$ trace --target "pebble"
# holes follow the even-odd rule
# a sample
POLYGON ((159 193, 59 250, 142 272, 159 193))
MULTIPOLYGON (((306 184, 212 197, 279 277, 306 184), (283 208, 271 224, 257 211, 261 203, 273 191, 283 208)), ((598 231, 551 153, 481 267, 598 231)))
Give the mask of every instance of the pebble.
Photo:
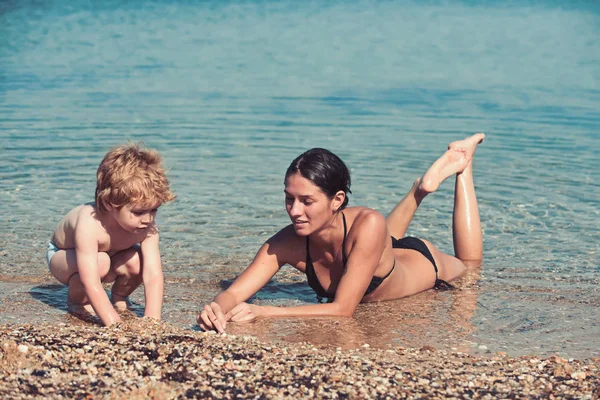
POLYGON ((582 371, 576 371, 571 374, 571 376, 573 379, 582 380, 586 378, 586 373, 582 371))
POLYGON ((437 350, 433 347, 380 349, 363 345, 356 351, 339 348, 319 348, 306 343, 289 344, 261 342, 254 337, 223 335, 194 331, 147 319, 139 319, 112 329, 101 328, 95 325, 32 325, 0 326, 0 393, 10 399, 49 398, 203 398, 227 399, 266 398, 289 399, 312 397, 323 399, 348 398, 557 398, 597 399, 600 383, 600 359, 578 361, 554 356, 545 359, 538 356, 510 357, 506 353, 481 356, 437 350))

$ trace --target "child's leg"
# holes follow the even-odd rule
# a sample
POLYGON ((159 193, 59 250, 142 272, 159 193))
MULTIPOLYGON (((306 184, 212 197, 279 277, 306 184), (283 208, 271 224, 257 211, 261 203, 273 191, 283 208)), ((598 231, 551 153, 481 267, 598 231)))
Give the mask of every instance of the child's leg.
POLYGON ((422 178, 417 179, 410 190, 392 211, 386 219, 388 227, 392 236, 398 239, 403 238, 416 210, 425 196, 430 193, 434 192, 445 179, 464 170, 470 161, 467 151, 458 147, 457 149, 450 149, 431 165, 422 178))
POLYGON ((58 250, 52 257, 49 264, 49 269, 52 274, 57 280, 65 285, 69 285, 69 282, 73 275, 78 273, 75 250, 73 249, 66 250, 58 250))
POLYGON ((129 306, 128 297, 142 282, 142 266, 140 252, 136 246, 122 251, 112 256, 110 271, 105 278, 104 282, 114 282, 111 292, 112 294, 112 301, 116 309, 121 310, 125 309, 129 306))
MULTIPOLYGON (((52 274, 62 283, 68 286, 68 303, 69 307, 88 306, 89 302, 83 285, 80 279, 77 266, 76 253, 74 249, 58 250, 52 257, 49 268, 52 274)), ((99 278, 102 279, 108 272, 110 268, 110 258, 107 253, 98 252, 98 266, 99 278)), ((86 310, 94 312, 90 305, 86 310)))

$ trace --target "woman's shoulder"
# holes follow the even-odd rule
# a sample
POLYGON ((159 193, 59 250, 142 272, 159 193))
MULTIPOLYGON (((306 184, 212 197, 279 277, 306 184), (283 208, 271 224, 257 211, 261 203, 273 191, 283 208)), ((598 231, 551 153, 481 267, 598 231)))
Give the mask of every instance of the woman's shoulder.
POLYGON ((296 266, 305 256, 305 250, 306 238, 296 234, 293 225, 290 224, 279 231, 266 241, 265 245, 267 246, 269 252, 276 254, 278 258, 288 264, 296 266))
POLYGON ((285 246, 296 245, 306 239, 297 235, 292 224, 290 224, 280 230, 268 239, 266 243, 273 245, 281 245, 285 246))
POLYGON ((385 217, 378 211, 367 207, 359 206, 354 207, 350 207, 344 210, 343 211, 344 215, 355 223, 362 223, 370 221, 373 222, 385 222, 385 217))
POLYGON ((387 226, 385 218, 381 213, 376 210, 366 207, 353 207, 343 210, 344 214, 348 220, 350 227, 350 232, 355 232, 371 234, 375 229, 387 229, 387 226))

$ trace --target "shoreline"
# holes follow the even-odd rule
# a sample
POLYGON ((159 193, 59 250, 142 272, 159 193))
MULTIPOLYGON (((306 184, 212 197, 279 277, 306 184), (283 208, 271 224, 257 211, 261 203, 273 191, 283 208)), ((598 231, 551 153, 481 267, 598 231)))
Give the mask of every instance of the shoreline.
POLYGON ((552 356, 545 358, 534 356, 511 357, 503 353, 479 356, 436 349, 432 347, 376 349, 366 345, 354 350, 320 348, 308 343, 267 343, 250 336, 221 335, 180 328, 171 324, 144 318, 129 320, 108 328, 87 324, 78 326, 69 324, 0 324, 0 393, 12 398, 52 397, 167 398, 181 397, 200 398, 253 398, 259 396, 269 398, 292 398, 314 396, 321 398, 373 398, 419 396, 443 398, 488 398, 511 397, 546 398, 551 397, 600 399, 600 359, 576 360, 552 356))
MULTIPOLYGON (((316 346, 348 349, 357 348, 367 343, 372 347, 385 350, 397 347, 416 348, 431 345, 437 349, 452 352, 463 352, 476 356, 487 356, 496 352, 504 352, 514 357, 533 355, 540 357, 558 356, 564 358, 584 359, 600 356, 593 331, 581 331, 576 324, 563 324, 562 328, 550 323, 533 326, 531 330, 520 331, 522 320, 501 320, 501 324, 488 322, 494 308, 478 309, 476 304, 477 288, 463 286, 462 290, 447 292, 428 291, 397 301, 361 304, 352 319, 289 318, 265 319, 255 324, 233 324, 227 332, 236 335, 251 335, 264 342, 290 344, 309 342, 316 346), (386 315, 387 321, 382 323, 380 315, 386 315)), ((0 275, 0 325, 50 324, 55 326, 62 323, 79 325, 86 324, 66 311, 67 288, 55 282, 47 271, 40 274, 22 276, 0 275)), ((197 329, 196 320, 198 305, 208 303, 218 292, 227 272, 210 279, 173 276, 167 278, 163 311, 163 321, 187 330, 197 329)), ((267 287, 255 300, 257 304, 278 305, 304 304, 295 297, 304 290, 306 285, 288 272, 281 282, 267 287), (274 293, 279 296, 269 300, 274 293)), ((143 290, 136 290, 130 298, 134 304, 130 315, 143 316, 143 290)))

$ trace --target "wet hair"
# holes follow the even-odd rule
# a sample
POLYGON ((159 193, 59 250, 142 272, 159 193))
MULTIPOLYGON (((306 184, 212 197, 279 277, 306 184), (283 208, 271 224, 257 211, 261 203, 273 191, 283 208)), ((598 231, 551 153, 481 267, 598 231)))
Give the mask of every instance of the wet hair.
POLYGON ((322 148, 314 148, 305 152, 292 161, 285 174, 285 179, 296 173, 300 173, 301 176, 318 186, 331 200, 339 190, 343 191, 346 195, 343 203, 338 210, 343 210, 347 205, 349 201, 348 194, 352 193, 350 189, 351 183, 350 171, 342 160, 336 155, 330 151, 322 148))
POLYGON ((130 143, 112 149, 106 154, 97 171, 97 184, 95 194, 96 205, 100 212, 108 212, 108 206, 119 208, 131 203, 149 207, 168 202, 177 197, 171 192, 162 163, 162 159, 158 152, 152 149, 143 149, 141 143, 130 143))

